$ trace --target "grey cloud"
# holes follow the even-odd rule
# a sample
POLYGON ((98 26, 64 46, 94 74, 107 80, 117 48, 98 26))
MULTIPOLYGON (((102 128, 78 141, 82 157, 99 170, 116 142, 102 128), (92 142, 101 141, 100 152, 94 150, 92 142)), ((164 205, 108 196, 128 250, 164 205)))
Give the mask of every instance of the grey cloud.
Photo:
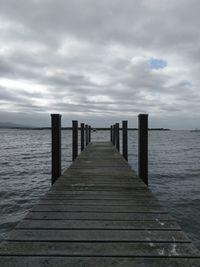
POLYGON ((189 117, 194 116, 199 109, 197 104, 200 99, 199 88, 200 49, 199 14, 200 2, 196 0, 159 1, 107 0, 98 1, 94 0, 55 1, 51 0, 38 1, 34 0, 27 1, 1 0, 0 21, 4 23, 5 27, 1 29, 0 41, 6 53, 0 51, 0 84, 2 79, 24 81, 35 86, 42 85, 45 90, 40 92, 32 90, 21 91, 18 89, 0 88, 0 100, 10 104, 11 109, 19 112, 46 113, 54 110, 68 114, 90 114, 90 119, 101 114, 109 114, 110 117, 122 114, 129 116, 138 112, 148 112, 155 117, 157 112, 173 114, 178 118, 187 110, 189 117), (147 61, 152 57, 166 60, 171 71, 167 68, 163 71, 156 72, 151 70, 147 61), (38 106, 31 99, 38 99, 40 104, 43 100, 46 104, 38 106), (140 60, 133 62, 134 57, 142 58, 140 60), (96 97, 99 101, 92 101, 96 97), (191 85, 184 82, 189 81, 191 85))
POLYGON ((21 100, 21 96, 15 92, 14 92, 11 90, 7 88, 5 88, 1 86, 0 87, 0 101, 6 101, 17 102, 21 100))
POLYGON ((1 77, 5 75, 6 77, 8 73, 11 74, 12 73, 13 75, 13 69, 7 62, 0 60, 0 73, 1 77))

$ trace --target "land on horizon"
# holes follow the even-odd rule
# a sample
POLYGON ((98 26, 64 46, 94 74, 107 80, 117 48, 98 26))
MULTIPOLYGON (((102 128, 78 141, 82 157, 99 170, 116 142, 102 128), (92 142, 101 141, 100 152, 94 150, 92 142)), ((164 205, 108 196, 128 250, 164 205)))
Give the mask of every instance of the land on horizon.
MULTIPOLYGON (((0 129, 13 129, 30 130, 44 130, 51 129, 51 127, 37 127, 27 126, 19 124, 17 124, 9 122, 0 122, 0 129)), ((108 127, 93 127, 90 129, 95 130, 110 130, 110 128, 108 127)), ((149 128, 149 130, 156 130, 165 131, 169 131, 172 129, 164 128, 149 128)), ((73 128, 71 127, 62 127, 62 130, 70 130, 73 128)), ((128 130, 137 130, 139 129, 135 128, 129 127, 128 130)), ((120 129, 122 129, 121 126, 120 129)), ((80 130, 80 127, 79 128, 80 130)))

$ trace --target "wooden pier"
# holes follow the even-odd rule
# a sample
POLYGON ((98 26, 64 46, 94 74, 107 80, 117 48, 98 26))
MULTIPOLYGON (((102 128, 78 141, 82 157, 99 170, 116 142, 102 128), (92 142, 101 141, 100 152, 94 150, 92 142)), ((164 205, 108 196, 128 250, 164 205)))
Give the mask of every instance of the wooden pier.
POLYGON ((134 172, 126 161, 110 142, 95 142, 89 144, 64 173, 53 185, 49 191, 18 225, 12 232, 9 238, 0 244, 0 267, 17 266, 46 266, 56 267, 65 266, 85 266, 94 267, 98 266, 149 267, 200 267, 200 256, 199 252, 187 237, 176 222, 158 202, 146 185, 134 172))

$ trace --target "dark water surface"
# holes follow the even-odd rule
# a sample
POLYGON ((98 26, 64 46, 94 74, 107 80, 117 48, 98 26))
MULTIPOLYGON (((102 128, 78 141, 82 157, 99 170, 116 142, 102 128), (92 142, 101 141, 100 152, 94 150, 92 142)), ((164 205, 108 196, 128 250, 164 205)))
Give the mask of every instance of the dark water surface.
MULTIPOLYGON (((174 216, 183 229, 197 246, 200 248, 200 132, 180 131, 151 131, 149 134, 149 175, 150 177, 149 186, 151 190, 157 197, 162 205, 166 207, 170 214, 174 216)), ((0 130, 1 141, 0 144, 0 239, 4 239, 9 233, 12 228, 25 216, 28 211, 49 188, 51 184, 51 135, 50 130, 0 130)), ((71 131, 62 131, 62 162, 63 170, 71 164, 71 131)), ((129 131, 129 162, 133 169, 137 170, 137 131, 129 131)), ((92 141, 109 141, 109 131, 97 131, 92 134, 92 141)))

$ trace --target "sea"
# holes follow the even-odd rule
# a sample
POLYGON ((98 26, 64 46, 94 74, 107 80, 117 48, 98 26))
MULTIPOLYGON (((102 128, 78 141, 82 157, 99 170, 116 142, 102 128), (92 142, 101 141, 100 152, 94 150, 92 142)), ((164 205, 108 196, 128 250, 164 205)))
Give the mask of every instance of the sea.
MULTIPOLYGON (((200 132, 171 130, 172 131, 149 131, 149 188, 159 200, 160 202, 177 221, 193 242, 200 250, 200 132)), ((28 212, 38 200, 42 196, 48 191, 51 185, 51 130, 30 130, 0 129, 0 234, 0 240, 4 240, 16 225, 28 212)), ((62 133, 62 172, 72 163, 72 135, 70 130, 64 130, 62 133)), ((137 173, 138 157, 138 135, 137 131, 128 131, 128 141, 129 164, 137 173)), ((110 131, 100 131, 92 132, 92 141, 109 141, 110 137, 110 131)))

